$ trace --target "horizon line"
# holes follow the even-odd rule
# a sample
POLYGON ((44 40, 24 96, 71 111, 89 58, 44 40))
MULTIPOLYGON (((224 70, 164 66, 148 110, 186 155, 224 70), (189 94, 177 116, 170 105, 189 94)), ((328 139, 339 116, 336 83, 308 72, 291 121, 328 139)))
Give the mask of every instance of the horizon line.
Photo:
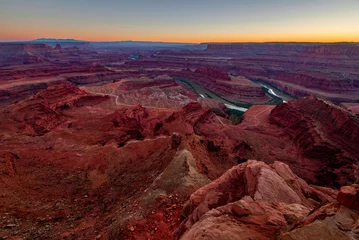
POLYGON ((52 42, 61 41, 66 42, 66 39, 68 42, 72 41, 76 42, 91 43, 119 43, 123 42, 146 43, 164 43, 191 44, 195 45, 206 44, 222 44, 227 43, 225 44, 241 43, 245 44, 246 43, 298 43, 359 43, 359 41, 294 41, 296 40, 286 41, 281 40, 275 41, 221 41, 215 42, 217 41, 201 42, 192 42, 170 41, 162 41, 140 40, 120 40, 106 41, 108 40, 102 41, 81 40, 70 38, 35 38, 37 39, 27 40, 1 40, 0 38, 0 43, 23 43, 34 42, 38 41, 39 42, 46 43, 48 39, 49 44, 52 40, 52 42))

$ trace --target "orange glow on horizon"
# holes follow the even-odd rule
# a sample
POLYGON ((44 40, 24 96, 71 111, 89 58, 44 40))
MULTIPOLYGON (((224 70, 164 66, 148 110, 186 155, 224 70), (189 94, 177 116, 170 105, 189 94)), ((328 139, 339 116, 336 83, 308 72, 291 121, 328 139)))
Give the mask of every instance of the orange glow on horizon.
POLYGON ((8 0, 0 3, 0 21, 3 25, 0 29, 0 41, 11 41, 32 40, 38 38, 69 38, 88 41, 121 41, 125 40, 197 43, 208 42, 359 42, 358 14, 359 0, 344 0, 291 1, 275 0, 271 1, 259 0, 252 1, 238 0, 206 1, 205 5, 197 1, 152 1, 140 0, 136 1, 88 0, 89 4, 84 4, 80 1, 50 1, 36 0, 30 1, 20 0, 14 1, 8 0))
POLYGON ((23 26, 14 25, 0 30, 0 41, 22 41, 33 40, 39 38, 49 38, 68 39, 68 38, 87 41, 100 42, 123 41, 127 40, 138 41, 176 42, 191 43, 222 42, 359 42, 359 31, 350 31, 346 28, 340 29, 341 28, 329 29, 325 28, 319 29, 310 29, 304 28, 292 29, 288 29, 283 33, 275 30, 246 32, 242 34, 235 32, 231 33, 230 29, 207 28, 201 31, 194 30, 184 31, 163 32, 161 31, 154 32, 148 31, 140 31, 132 29, 114 31, 112 28, 96 28, 96 32, 90 31, 88 28, 79 30, 71 27, 58 29, 51 27, 37 27, 24 29, 23 26))
POLYGON ((175 37, 143 36, 139 35, 131 36, 121 36, 109 35, 93 36, 85 34, 86 35, 76 35, 70 36, 61 34, 57 35, 49 35, 45 36, 40 34, 41 35, 14 34, 14 35, 8 34, 2 36, 0 40, 3 41, 24 41, 33 40, 39 38, 46 38, 71 39, 82 40, 92 42, 105 42, 124 41, 128 40, 137 41, 169 42, 198 43, 223 42, 294 42, 321 42, 325 43, 336 42, 359 42, 359 34, 355 36, 340 36, 342 37, 334 36, 257 36, 253 37, 227 36, 216 37, 218 36, 204 37, 190 37, 181 36, 175 37))

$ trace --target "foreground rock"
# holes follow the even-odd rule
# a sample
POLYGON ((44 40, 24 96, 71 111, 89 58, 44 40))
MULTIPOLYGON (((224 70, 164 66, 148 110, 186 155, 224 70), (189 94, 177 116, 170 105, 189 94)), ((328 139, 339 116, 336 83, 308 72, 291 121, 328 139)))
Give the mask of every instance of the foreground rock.
POLYGON ((289 229, 298 221, 302 219, 309 213, 311 209, 323 202, 328 201, 334 201, 337 191, 326 188, 321 188, 309 185, 293 173, 288 166, 280 162, 276 162, 270 165, 254 160, 250 160, 247 162, 232 168, 219 178, 211 183, 196 191, 191 197, 188 204, 184 209, 185 220, 180 227, 178 232, 177 239, 197 239, 233 239, 236 235, 237 239, 265 239, 272 238, 285 229, 289 229))
POLYGON ((305 239, 342 240, 346 239, 359 239, 359 213, 358 209, 359 199, 359 186, 355 185, 342 187, 337 197, 337 202, 335 199, 338 192, 331 189, 308 185, 291 171, 288 166, 280 162, 270 165, 254 160, 250 160, 231 169, 218 179, 196 191, 191 197, 183 212, 186 218, 182 223, 177 233, 176 239, 278 239, 286 240, 305 239))

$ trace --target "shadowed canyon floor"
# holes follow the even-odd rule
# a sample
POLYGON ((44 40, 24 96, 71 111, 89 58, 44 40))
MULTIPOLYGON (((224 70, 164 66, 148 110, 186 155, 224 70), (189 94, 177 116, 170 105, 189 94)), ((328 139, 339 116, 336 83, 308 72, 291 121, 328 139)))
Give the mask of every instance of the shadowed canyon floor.
POLYGON ((356 45, 263 44, 209 44, 206 50, 119 49, 108 51, 94 49, 51 47, 43 44, 11 45, 1 46, 0 93, 0 239, 283 239, 359 239, 359 119, 357 109, 358 78, 355 67, 359 54, 356 45), (326 73, 320 75, 314 66, 326 73))

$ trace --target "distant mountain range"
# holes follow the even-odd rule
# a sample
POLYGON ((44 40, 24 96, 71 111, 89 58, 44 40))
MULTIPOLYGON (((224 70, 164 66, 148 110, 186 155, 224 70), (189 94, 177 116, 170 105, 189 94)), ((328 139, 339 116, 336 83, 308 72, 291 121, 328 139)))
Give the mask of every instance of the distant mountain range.
POLYGON ((130 40, 116 41, 88 41, 73 39, 65 39, 47 38, 40 38, 32 40, 29 42, 39 42, 44 43, 49 42, 53 43, 54 42, 58 43, 65 42, 71 42, 82 43, 86 42, 97 43, 101 44, 101 43, 120 44, 154 44, 161 45, 165 44, 178 45, 193 45, 192 43, 172 42, 152 41, 134 41, 130 40))
MULTIPOLYGON (((87 41, 72 39, 67 39, 45 38, 39 38, 34 40, 28 41, 28 43, 42 43, 50 45, 61 44, 61 46, 74 45, 88 45, 94 48, 100 48, 104 47, 109 48, 119 48, 117 47, 126 48, 141 48, 139 49, 148 48, 162 49, 165 48, 186 48, 195 46, 199 46, 200 44, 183 43, 177 42, 165 42, 139 41, 126 40, 122 41, 111 41, 97 42, 87 41)), ((205 47, 202 48, 205 49, 205 47)))
POLYGON ((39 39, 31 40, 31 42, 43 42, 41 43, 48 42, 59 42, 57 43, 66 42, 72 42, 77 43, 81 42, 82 43, 87 42, 87 41, 72 39, 64 39, 48 38, 37 38, 39 39))

